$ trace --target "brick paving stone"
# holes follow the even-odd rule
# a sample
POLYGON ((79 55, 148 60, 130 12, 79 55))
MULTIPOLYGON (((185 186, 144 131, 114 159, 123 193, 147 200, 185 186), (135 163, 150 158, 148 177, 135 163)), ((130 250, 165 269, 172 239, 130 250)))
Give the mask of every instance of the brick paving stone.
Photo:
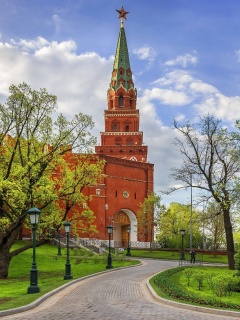
POLYGON ((99 275, 76 282, 52 296, 38 306, 28 311, 1 317, 0 313, 1 320, 11 319, 12 320, 82 320, 154 320, 158 319, 165 320, 215 320, 240 319, 240 313, 233 317, 208 313, 199 312, 168 305, 154 300, 146 285, 146 279, 159 272, 178 265, 176 261, 165 261, 159 260, 143 259, 142 266, 111 271, 99 275))

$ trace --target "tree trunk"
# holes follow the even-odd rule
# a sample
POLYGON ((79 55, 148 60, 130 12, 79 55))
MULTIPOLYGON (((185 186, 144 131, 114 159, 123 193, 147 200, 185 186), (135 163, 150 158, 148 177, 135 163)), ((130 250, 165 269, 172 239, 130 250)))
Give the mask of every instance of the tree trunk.
POLYGON ((218 230, 217 232, 217 226, 215 226, 214 231, 214 245, 213 243, 214 249, 214 257, 216 257, 216 253, 217 241, 217 234, 218 230))
POLYGON ((18 223, 20 224, 14 224, 10 226, 8 232, 0 237, 0 279, 6 279, 8 276, 8 270, 10 263, 11 260, 14 254, 10 251, 12 247, 12 246, 18 238, 19 232, 21 228, 22 224, 23 223, 18 223))
POLYGON ((229 210, 225 210, 223 211, 224 221, 224 225, 226 237, 227 251, 229 270, 234 270, 235 268, 234 254, 235 254, 232 227, 229 210))
POLYGON ((8 276, 9 265, 11 261, 11 257, 12 259, 10 252, 7 250, 1 250, 0 253, 0 279, 6 279, 8 276))

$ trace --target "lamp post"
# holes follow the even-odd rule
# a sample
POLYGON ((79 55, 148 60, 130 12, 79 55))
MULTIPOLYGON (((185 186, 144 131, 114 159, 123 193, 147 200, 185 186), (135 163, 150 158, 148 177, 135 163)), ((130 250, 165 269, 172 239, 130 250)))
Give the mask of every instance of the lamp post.
POLYGON ((69 258, 69 236, 71 227, 71 223, 68 221, 67 221, 63 224, 65 229, 66 235, 66 243, 67 253, 67 257, 65 267, 65 273, 64 280, 68 280, 73 278, 72 274, 71 273, 71 266, 69 258))
POLYGON ((130 237, 131 227, 129 227, 131 226, 127 227, 128 237, 128 244, 126 256, 131 256, 130 249, 130 237))
POLYGON ((190 207, 190 252, 192 252, 192 199, 193 201, 192 197, 193 199, 192 192, 192 175, 194 174, 190 173, 190 177, 191 191, 190 207))
POLYGON ((61 256, 62 255, 61 250, 61 244, 60 239, 61 241, 61 235, 60 231, 61 229, 61 225, 58 230, 58 251, 57 255, 61 256))
POLYGON ((185 229, 181 229, 180 231, 182 238, 182 244, 181 255, 180 260, 185 260, 184 247, 183 238, 184 240, 185 229))
POLYGON ((32 267, 30 271, 30 286, 28 287, 28 291, 27 291, 29 294, 36 293, 40 292, 40 288, 38 285, 38 273, 36 261, 36 230, 39 219, 39 216, 41 212, 38 208, 34 207, 30 209, 26 212, 28 213, 30 218, 30 222, 32 226, 32 236, 33 250, 33 254, 32 267))
POLYGON ((108 269, 113 268, 112 263, 111 248, 111 243, 110 243, 112 232, 113 234, 113 226, 111 225, 109 225, 105 228, 107 228, 107 230, 109 238, 109 250, 108 259, 108 263, 106 267, 106 269, 108 269))

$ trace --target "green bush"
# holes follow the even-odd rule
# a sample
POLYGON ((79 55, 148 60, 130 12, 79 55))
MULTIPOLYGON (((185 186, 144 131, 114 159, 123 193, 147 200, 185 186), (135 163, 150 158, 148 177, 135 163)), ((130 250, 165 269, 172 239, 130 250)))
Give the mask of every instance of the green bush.
POLYGON ((240 276, 240 251, 239 251, 234 255, 235 263, 235 268, 237 272, 237 275, 240 276))
POLYGON ((92 261, 94 261, 95 264, 100 263, 102 259, 101 258, 99 255, 94 255, 91 257, 92 261))
POLYGON ((79 256, 77 259, 76 257, 75 264, 85 263, 88 262, 88 257, 86 256, 79 256))
POLYGON ((194 272, 192 268, 186 268, 186 270, 185 268, 183 272, 184 274, 187 279, 187 285, 190 286, 190 279, 194 272))
POLYGON ((215 278, 216 274, 215 272, 207 272, 206 275, 206 280, 208 284, 208 285, 213 291, 213 282, 212 280, 214 276, 215 278))
POLYGON ((203 281, 205 277, 205 276, 204 272, 196 270, 194 270, 193 277, 194 278, 198 285, 198 289, 201 290, 201 288, 203 285, 203 281))
MULTIPOLYGON (((185 267, 180 267, 168 270, 167 270, 157 275, 153 278, 155 284, 166 294, 170 297, 180 300, 207 306, 227 308, 240 310, 240 304, 236 304, 224 302, 213 298, 200 298, 194 294, 188 295, 185 291, 180 289, 177 285, 173 284, 170 279, 172 275, 180 271, 185 269, 185 267)), ((235 287, 234 280, 232 284, 232 279, 237 278, 232 275, 227 275, 229 276, 228 280, 228 284, 231 283, 228 288, 229 291, 231 286, 235 287)), ((213 276, 211 282, 215 285, 216 279, 215 281, 213 276)), ((199 275, 199 279, 202 279, 202 275, 203 274, 199 275)), ((214 277, 216 278, 218 277, 223 278, 223 275, 214 277)), ((226 282, 226 277, 225 280, 226 282)))
POLYGON ((231 295, 234 290, 235 292, 238 285, 238 279, 232 275, 230 274, 221 274, 212 278, 213 290, 214 293, 219 297, 225 296, 227 295, 231 295))
POLYGON ((77 256, 79 253, 79 249, 77 248, 73 248, 72 250, 72 254, 75 256, 77 256))

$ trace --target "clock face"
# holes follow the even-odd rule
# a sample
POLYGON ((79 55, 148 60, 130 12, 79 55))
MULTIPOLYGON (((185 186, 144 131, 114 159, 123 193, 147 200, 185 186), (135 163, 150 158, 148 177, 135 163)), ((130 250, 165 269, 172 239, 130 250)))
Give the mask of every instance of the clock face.
POLYGON ((123 197, 126 198, 130 197, 129 196, 129 193, 126 191, 123 192, 123 197))

